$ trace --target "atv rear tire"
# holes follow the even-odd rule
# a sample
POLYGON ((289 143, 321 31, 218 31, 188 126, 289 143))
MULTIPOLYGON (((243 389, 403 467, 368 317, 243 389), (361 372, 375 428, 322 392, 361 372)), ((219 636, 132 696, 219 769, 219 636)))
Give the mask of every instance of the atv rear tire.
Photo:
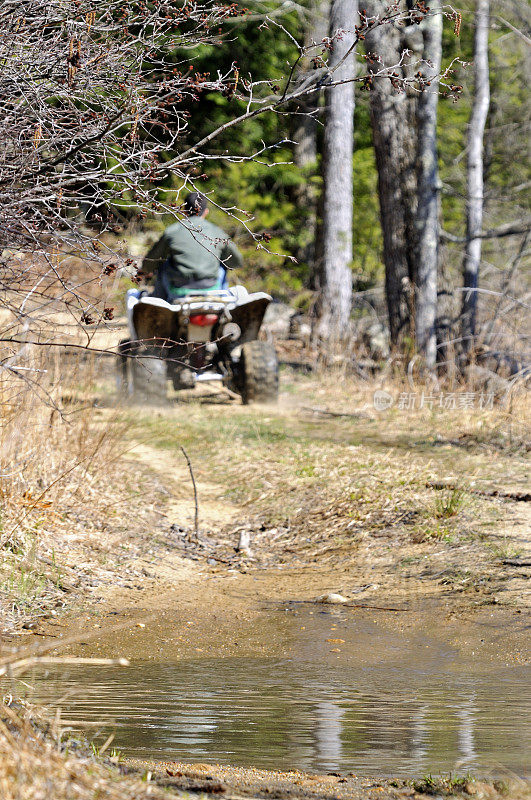
POLYGON ((164 360, 155 357, 141 356, 137 356, 128 360, 131 372, 133 396, 139 400, 165 402, 167 398, 167 379, 166 364, 164 360))
POLYGON ((166 380, 167 374, 165 361, 148 355, 145 350, 142 356, 141 351, 136 342, 128 340, 123 340, 119 343, 116 369, 117 389, 120 396, 124 398, 135 399, 143 402, 166 401, 166 380))
POLYGON ((118 346, 118 354, 116 360, 116 386, 118 394, 123 398, 127 398, 131 392, 130 383, 130 372, 128 364, 129 360, 126 355, 131 353, 132 343, 128 340, 121 340, 118 346))
POLYGON ((243 344, 239 365, 240 369, 241 393, 244 404, 256 402, 275 402, 278 398, 278 361, 274 347, 270 343, 259 341, 253 341, 243 344))

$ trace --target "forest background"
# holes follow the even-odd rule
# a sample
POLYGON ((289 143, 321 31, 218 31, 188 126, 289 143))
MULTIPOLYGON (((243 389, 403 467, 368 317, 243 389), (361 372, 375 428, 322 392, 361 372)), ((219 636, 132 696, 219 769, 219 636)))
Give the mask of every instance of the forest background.
POLYGON ((530 38, 529 6, 520 0, 464 2, 461 7, 407 1, 391 5, 371 0, 367 12, 353 0, 290 0, 221 6, 163 0, 150 4, 51 4, 9 0, 3 37, 3 117, 0 133, 6 144, 0 169, 0 237, 5 304, 23 325, 34 327, 42 282, 83 326, 110 320, 119 292, 107 297, 105 275, 134 276, 149 243, 177 216, 186 191, 200 188, 212 202, 212 218, 235 239, 246 261, 236 280, 318 318, 313 343, 328 342, 332 316, 344 342, 353 290, 352 317, 375 313, 384 328, 387 310, 391 343, 407 362, 417 351, 433 368, 437 328, 437 361, 454 361, 447 342, 483 345, 510 355, 510 374, 521 372, 526 304, 523 277, 529 238, 529 101, 526 81, 530 38), (480 331, 467 330, 466 297, 479 307, 480 331), (469 243, 475 247, 474 269, 480 273, 479 288, 466 280, 469 243), (475 147, 484 185, 472 189, 470 154, 475 147), (481 19, 489 22, 488 47, 474 39, 481 19), (484 136, 473 109, 488 105, 484 136), (326 130, 340 130, 326 158, 326 130), (350 133, 355 86, 354 143, 340 144, 350 133), (470 227, 471 208, 482 205, 482 217, 470 227), (28 315, 27 291, 32 296, 32 320, 28 315), (478 78, 487 61, 488 82, 478 78), (79 260, 73 275, 69 256, 79 260), (442 29, 442 59, 438 70, 439 48, 442 29), (469 136, 478 127, 474 147, 469 136))
MULTIPOLYGON (((217 138, 210 152, 214 156, 228 150, 244 157, 260 149, 263 143, 279 142, 272 157, 237 163, 210 164, 203 189, 220 207, 237 205, 253 215, 252 229, 270 233, 269 253, 259 250, 240 225, 215 209, 212 217, 233 235, 245 257, 245 267, 238 280, 252 288, 271 292, 277 299, 307 310, 312 299, 314 265, 308 258, 313 207, 306 202, 309 186, 317 199, 322 185, 321 164, 323 109, 316 130, 316 160, 301 167, 297 161, 297 115, 272 114, 247 121, 217 138), (279 257, 276 252, 296 257, 297 262, 279 257)), ((490 23, 489 46, 491 99, 485 134, 484 176, 486 181, 484 227, 488 230, 526 217, 529 212, 528 113, 528 92, 526 71, 530 43, 525 34, 526 5, 516 0, 503 0, 493 5, 490 23)), ((465 238, 466 169, 466 137, 473 93, 473 71, 474 3, 467 0, 459 5, 463 17, 459 37, 448 22, 443 28, 443 69, 458 57, 464 64, 457 64, 454 82, 464 87, 459 98, 440 96, 437 132, 443 232, 442 266, 452 284, 460 285, 464 242, 452 242, 450 237, 465 238)), ((376 170, 369 107, 369 92, 357 90, 354 128, 353 181, 354 210, 352 275, 354 292, 383 286, 384 274, 376 170)), ((285 75, 286 65, 298 57, 294 41, 273 26, 243 17, 236 20, 222 47, 204 48, 193 61, 197 72, 227 71, 235 62, 241 73, 251 72, 255 80, 274 81, 285 75)), ((238 99, 203 92, 193 106, 187 134, 191 142, 198 140, 244 109, 238 99)), ((522 242, 516 237, 486 239, 483 243, 483 280, 504 271, 522 242)), ((322 13, 323 6, 306 0, 301 3, 281 3, 286 10, 275 16, 298 41, 303 40, 305 27, 315 24, 315 14, 322 13)), ((162 230, 165 220, 145 223, 148 229, 162 230)), ((264 14, 266 4, 278 12, 279 3, 259 3, 264 14)))

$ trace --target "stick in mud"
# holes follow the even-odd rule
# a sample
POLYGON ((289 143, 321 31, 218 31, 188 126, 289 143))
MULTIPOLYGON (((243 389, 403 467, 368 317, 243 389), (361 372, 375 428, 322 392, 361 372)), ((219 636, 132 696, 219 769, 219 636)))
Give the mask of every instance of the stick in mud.
POLYGON ((129 659, 121 658, 114 659, 91 657, 60 657, 30 656, 32 657, 22 658, 13 661, 0 668, 0 676, 7 675, 11 675, 15 677, 32 667, 40 665, 51 666, 76 665, 107 666, 129 666, 129 659))
MULTIPOLYGON (((383 611, 402 612, 407 611, 410 609, 384 606, 377 606, 368 604, 344 602, 339 604, 340 608, 365 609, 383 611)), ((323 601, 315 600, 288 600, 287 603, 292 604, 315 604, 323 601)))
POLYGON ((195 536, 197 541, 199 538, 199 514, 198 497, 196 484, 192 466, 190 459, 186 451, 182 445, 181 450, 186 459, 192 482, 194 494, 194 504, 195 508, 194 521, 195 536))

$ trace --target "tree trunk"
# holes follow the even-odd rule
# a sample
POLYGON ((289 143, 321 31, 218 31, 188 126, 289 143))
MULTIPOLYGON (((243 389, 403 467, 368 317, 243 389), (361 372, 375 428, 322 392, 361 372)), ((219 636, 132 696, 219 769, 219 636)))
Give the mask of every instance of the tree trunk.
MULTIPOLYGON (((294 142, 293 151, 294 164, 301 170, 301 182, 295 189, 294 198, 301 217, 305 222, 305 242, 295 253, 297 260, 312 264, 315 273, 318 190, 309 178, 317 174, 318 146, 317 147, 318 115, 322 93, 320 89, 306 96, 297 103, 293 120, 292 138, 294 142)), ((311 47, 313 43, 320 44, 328 32, 329 0, 311 0, 309 9, 310 17, 305 28, 304 47, 311 47)), ((301 77, 307 75, 312 70, 308 55, 302 64, 301 77)), ((320 53, 319 47, 309 52, 312 56, 320 53)))
MULTIPOLYGON (((378 187, 383 244, 383 256, 385 267, 385 282, 391 342, 397 345, 405 331, 409 316, 407 299, 403 289, 410 279, 406 251, 405 223, 400 184, 397 178, 398 165, 401 161, 403 148, 401 132, 407 129, 406 120, 406 95, 397 93, 389 81, 375 79, 370 93, 370 111, 378 179, 378 187)), ((389 25, 388 31, 378 26, 366 35, 366 52, 377 54, 386 64, 398 62, 399 33, 389 25)), ((368 10, 371 15, 383 12, 383 3, 371 3, 368 10)), ((378 71, 378 62, 372 66, 369 61, 369 73, 378 71)))
MULTIPOLYGON (((317 122, 315 116, 309 116, 318 107, 319 97, 319 92, 311 94, 297 105, 295 123, 292 136, 294 141, 293 158, 295 165, 303 171, 317 162, 317 144, 316 140, 317 122)), ((301 193, 304 195, 304 187, 301 193)))
POLYGON ((417 140, 418 144, 417 169, 417 187, 418 197, 416 221, 416 306, 415 325, 417 350, 423 358, 426 366, 431 369, 435 366, 437 349, 436 344, 436 331, 439 222, 438 218, 439 204, 439 186, 437 158, 437 130, 438 85, 432 82, 439 73, 441 64, 443 21, 439 1, 430 2, 431 14, 425 17, 421 25, 423 40, 423 58, 430 66, 422 65, 423 78, 431 82, 431 86, 426 86, 418 99, 417 114, 417 140))
MULTIPOLYGON (((307 95, 297 102, 293 133, 294 147, 294 163, 303 169, 308 167, 317 162, 317 114, 322 91, 318 90, 307 95)), ((309 15, 304 34, 304 48, 310 48, 313 43, 317 44, 321 43, 328 32, 329 6, 329 0, 311 0, 309 4, 309 15)), ((317 56, 320 52, 319 48, 315 48, 303 59, 300 78, 311 72, 310 56, 317 56)))
MULTIPOLYGON (((324 198, 323 209, 323 262, 321 276, 321 287, 318 308, 318 335, 329 350, 336 348, 347 334, 352 300, 352 282, 351 265, 352 257, 353 165, 354 83, 350 81, 327 89, 325 93, 326 108, 323 159, 324 198)), ((348 81, 354 77, 355 65, 354 52, 349 52, 354 43, 354 28, 357 12, 357 0, 332 0, 330 12, 330 35, 335 37, 339 30, 341 34, 335 39, 329 59, 329 67, 340 65, 332 74, 332 81, 348 81)))
MULTIPOLYGON (((378 188, 383 239, 383 256, 385 267, 386 294, 391 340, 395 346, 400 346, 404 338, 412 335, 413 300, 412 287, 415 277, 415 232, 414 225, 417 199, 416 150, 413 129, 415 118, 415 95, 396 89, 388 79, 375 77, 370 90, 370 111, 378 177, 378 188)), ((382 63, 369 61, 369 74, 377 73, 383 64, 389 66, 399 64, 403 49, 413 46, 406 38, 406 32, 391 25, 381 25, 368 32, 366 38, 366 51, 378 56, 382 63)), ((373 0, 366 5, 369 15, 385 15, 388 4, 379 0, 373 0)), ((404 63, 403 76, 406 68, 404 63)))
MULTIPOLYGON (((380 211, 384 245, 384 258, 386 277, 386 292, 391 340, 395 346, 411 350, 414 343, 429 367, 434 366, 437 352, 436 335, 438 244, 438 219, 439 209, 436 132, 438 94, 436 85, 427 88, 419 95, 413 88, 396 86, 387 78, 376 77, 382 67, 392 68, 397 79, 410 78, 417 72, 419 57, 431 64, 422 66, 425 79, 432 80, 440 71, 442 40, 442 16, 440 12, 440 0, 436 0, 421 25, 396 26, 391 24, 377 26, 368 33, 366 39, 367 54, 374 53, 380 59, 369 63, 369 72, 375 75, 371 85, 371 116, 378 175, 380 211)), ((388 10, 388 4, 381 0, 368 0, 369 15, 384 17, 388 10)))
POLYGON ((475 20, 474 67, 474 97, 468 129, 467 196, 466 225, 466 242, 464 262, 464 290, 462 307, 462 333, 464 350, 468 352, 473 345, 476 332, 477 310, 477 293, 481 253, 481 241, 479 237, 482 227, 484 191, 483 180, 483 139, 490 98, 488 50, 489 16, 489 0, 477 0, 475 20))

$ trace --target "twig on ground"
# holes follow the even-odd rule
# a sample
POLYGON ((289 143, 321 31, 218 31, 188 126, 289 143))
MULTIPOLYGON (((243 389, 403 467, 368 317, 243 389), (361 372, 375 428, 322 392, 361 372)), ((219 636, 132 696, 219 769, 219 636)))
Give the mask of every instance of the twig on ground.
MULTIPOLYGON (((384 611, 401 612, 407 611, 410 609, 404 608, 377 606, 373 605, 356 603, 356 604, 344 602, 336 604, 330 604, 337 608, 354 608, 384 611)), ((310 604, 315 605, 320 601, 312 600, 290 600, 289 603, 295 604, 310 604)))
POLYGON ((332 417, 342 418, 363 419, 370 419, 369 415, 362 412, 358 413, 338 412, 331 411, 326 409, 322 409, 317 407, 309 407, 303 406, 302 408, 307 411, 314 413, 332 417))
POLYGON ((63 657, 33 656, 32 657, 22 658, 6 665, 0 668, 0 676, 4 675, 10 672, 14 673, 24 672, 29 668, 40 664, 45 666, 62 665, 87 664, 97 666, 129 666, 129 661, 124 658, 113 659, 99 658, 75 657, 63 657))
MULTIPOLYGON (((468 487, 464 490, 468 493, 479 496, 512 500, 516 502, 531 502, 531 492, 507 491, 495 489, 491 490, 486 490, 476 489, 468 487)), ((457 484, 451 482, 441 481, 430 481, 425 484, 427 488, 438 490, 446 490, 455 491, 457 488, 457 484)))
POLYGON ((195 509, 194 518, 194 525, 196 541, 199 537, 199 510, 197 488, 193 471, 192 465, 189 457, 185 449, 181 446, 181 450, 186 459, 192 482, 194 494, 194 505, 195 509))
POLYGON ((241 400, 241 396, 224 385, 220 387, 204 387, 208 392, 207 396, 221 396, 226 395, 228 398, 236 400, 241 400))

